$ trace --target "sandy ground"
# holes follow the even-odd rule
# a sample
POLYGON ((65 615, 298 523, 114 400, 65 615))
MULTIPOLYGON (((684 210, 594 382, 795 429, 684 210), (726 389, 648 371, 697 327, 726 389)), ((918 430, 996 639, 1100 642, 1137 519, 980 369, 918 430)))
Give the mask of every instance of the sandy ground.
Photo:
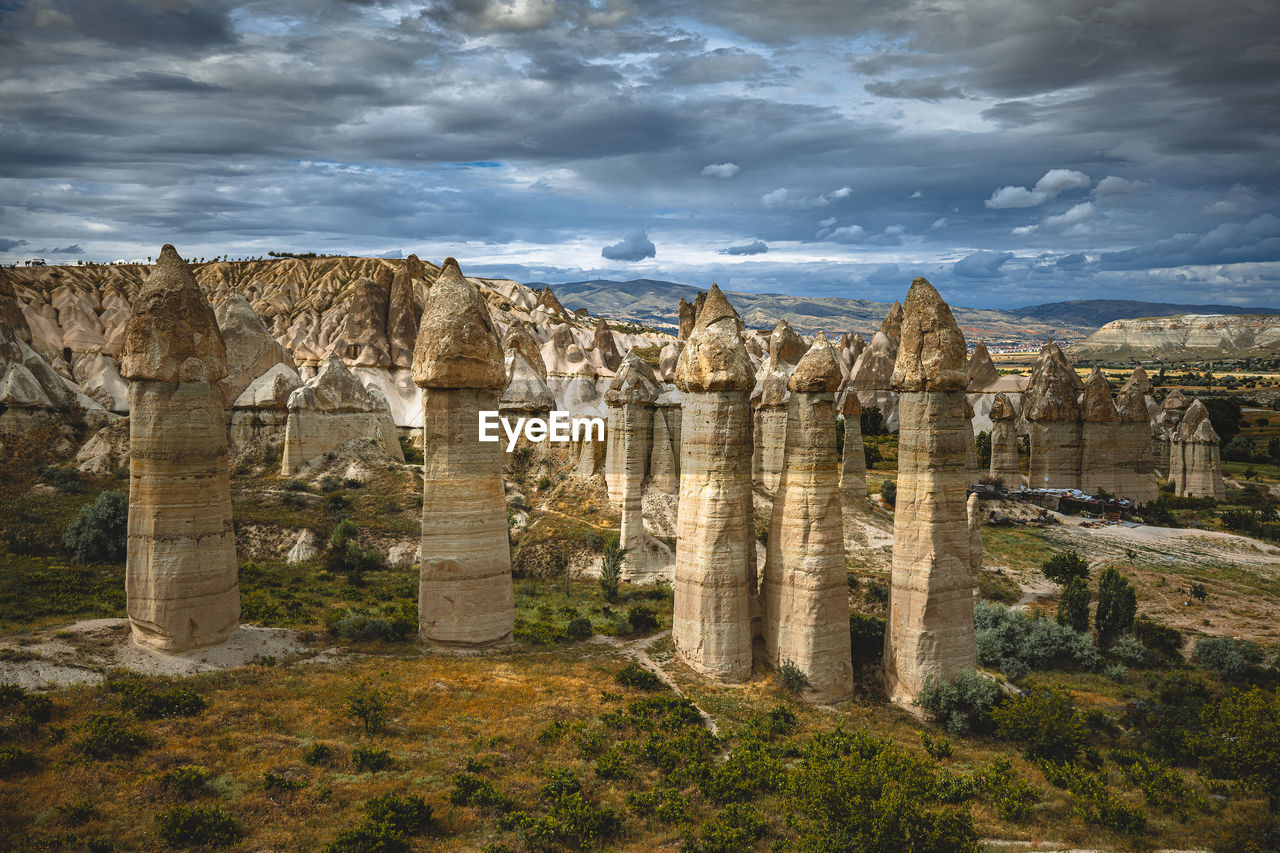
POLYGON ((286 629, 241 626, 225 643, 180 654, 166 654, 133 644, 126 619, 98 619, 78 622, 61 628, 0 638, 0 682, 16 683, 27 688, 33 688, 102 683, 108 670, 119 669, 150 675, 183 676, 209 671, 244 666, 266 658, 280 658, 307 655, 318 662, 334 659, 329 650, 317 655, 298 641, 296 632, 286 629))

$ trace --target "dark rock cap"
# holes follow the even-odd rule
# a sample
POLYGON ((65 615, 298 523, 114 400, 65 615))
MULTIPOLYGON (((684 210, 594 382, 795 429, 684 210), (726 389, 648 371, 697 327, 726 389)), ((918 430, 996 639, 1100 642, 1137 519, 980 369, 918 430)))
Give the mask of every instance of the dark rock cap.
POLYGON ((169 243, 162 247, 156 263, 132 305, 132 313, 125 327, 121 375, 127 379, 172 382, 216 382, 227 375, 227 354, 214 312, 187 265, 169 243))
POLYGON ((908 392, 933 391, 963 391, 967 384, 967 346, 949 307, 930 283, 922 276, 913 280, 904 305, 898 351, 891 381, 892 389, 908 392))
POLYGON ((421 388, 436 388, 504 389, 507 380, 500 336, 486 304, 478 289, 463 276, 455 259, 447 257, 431 290, 431 297, 421 320, 413 357, 413 379, 421 388))

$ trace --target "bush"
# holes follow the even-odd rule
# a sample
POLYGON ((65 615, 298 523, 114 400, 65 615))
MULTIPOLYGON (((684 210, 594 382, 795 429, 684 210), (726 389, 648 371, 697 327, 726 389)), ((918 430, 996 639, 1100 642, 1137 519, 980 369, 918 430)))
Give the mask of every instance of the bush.
POLYGON ((514 806, 513 800, 498 791, 491 781, 472 773, 460 773, 453 776, 454 787, 449 794, 449 802, 455 805, 472 806, 495 809, 501 811, 510 811, 514 806))
POLYGON ((266 771, 263 775, 263 784, 264 790, 280 793, 291 793, 304 787, 302 781, 281 773, 266 771))
POLYGON ((1014 681, 1025 675, 1028 670, 1072 667, 1092 669, 1098 665, 1100 657, 1090 637, 1041 616, 1026 617, 1023 613, 993 602, 979 601, 975 607, 974 614, 978 660, 982 666, 998 668, 1014 681))
POLYGON ((633 661, 629 663, 615 675, 615 680, 622 685, 648 691, 662 690, 664 686, 661 680, 656 674, 633 661))
POLYGON ((951 681, 939 681, 930 676, 913 704, 928 712, 932 717, 944 725, 951 734, 961 736, 974 732, 989 731, 992 726, 991 713, 1004 697, 999 685, 975 673, 963 673, 951 681))
POLYGON ((1136 832, 1145 827, 1146 815, 1142 808, 1125 804, 1107 790, 1101 777, 1071 764, 1058 764, 1046 761, 1040 765, 1048 780, 1056 786, 1067 790, 1073 796, 1073 811, 1085 822, 1121 832, 1136 832))
POLYGON ((581 850, 595 848, 603 841, 613 837, 621 828, 621 821, 612 810, 589 803, 580 791, 557 796, 546 815, 532 817, 519 813, 510 816, 526 846, 535 851, 581 850))
POLYGON ((756 841, 763 836, 767 827, 767 821, 759 815, 754 806, 748 803, 731 803, 702 826, 700 836, 702 853, 736 853, 753 848, 756 841))
POLYGON ((1099 643, 1104 648, 1108 647, 1122 634, 1131 633, 1137 610, 1136 593, 1126 578, 1115 569, 1109 567, 1103 571, 1099 579, 1098 602, 1095 620, 1095 626, 1099 643))
POLYGON ((369 681, 362 679, 347 690, 344 699, 345 706, 349 715, 357 719, 362 724, 366 734, 376 734, 382 728, 389 716, 389 693, 372 685, 369 681))
POLYGON ((1039 689, 1011 698, 991 713, 998 738, 1021 744, 1025 756, 1030 760, 1041 759, 1069 763, 1077 759, 1086 745, 1086 737, 1083 723, 1068 694, 1058 691, 1039 689))
POLYGON ((1280 721, 1280 697, 1273 693, 1269 694, 1255 687, 1249 691, 1235 690, 1215 705, 1208 706, 1204 712, 1205 736, 1200 743, 1200 752, 1206 766, 1216 777, 1238 780, 1267 798, 1269 815, 1273 822, 1280 807, 1280 721))
POLYGON ((1149 652, 1168 660, 1177 660, 1181 658, 1180 651, 1185 641, 1181 632, 1174 628, 1146 618, 1137 618, 1134 623, 1133 635, 1149 652))
POLYGON ((896 482, 886 479, 880 483, 880 495, 887 505, 891 506, 895 506, 896 500, 896 482))
POLYGON ((917 734, 927 755, 936 760, 952 757, 953 752, 952 740, 945 736, 933 737, 929 733, 922 731, 917 734))
POLYGON ((321 742, 317 742, 312 744, 304 750, 302 757, 305 763, 315 766, 320 766, 329 765, 334 760, 335 752, 332 746, 321 742))
POLYGON ((593 626, 590 619, 583 617, 574 617, 568 624, 566 628, 566 633, 569 638, 576 641, 581 641, 593 636, 594 632, 593 626))
POLYGON ((403 796, 392 794, 384 794, 367 802, 365 806, 366 818, 357 828, 342 832, 326 849, 328 853, 401 853, 410 849, 411 837, 421 835, 435 828, 436 824, 432 808, 418 795, 403 796))
POLYGON ((878 406, 868 406, 863 408, 860 417, 860 431, 863 436, 873 436, 886 434, 883 415, 878 406))
POLYGON ((855 666, 878 665, 882 662, 886 621, 884 617, 853 612, 849 616, 851 655, 855 666))
POLYGON ((122 708, 131 712, 140 719, 158 719, 168 717, 187 717, 196 715, 205 709, 206 704, 203 698, 188 686, 172 681, 117 671, 109 674, 106 686, 109 691, 119 696, 122 708))
POLYGON ((1115 642, 1108 651, 1108 655, 1125 664, 1133 666, 1140 665, 1145 661, 1147 654, 1146 650, 1132 635, 1125 635, 1115 642))
POLYGON ((1091 595, 1086 579, 1073 576, 1065 585, 1057 608, 1057 623, 1080 633, 1085 633, 1089 630, 1091 595))
POLYGON ((864 461, 865 469, 869 470, 873 469, 875 465, 883 461, 883 455, 878 445, 872 443, 864 442, 863 446, 864 454, 864 461))
POLYGON ((128 513, 128 497, 123 491, 109 490, 99 494, 93 503, 83 508, 77 518, 65 532, 63 543, 76 563, 118 563, 124 560, 126 552, 128 513))
POLYGON ((1195 663, 1226 679, 1233 680, 1242 679, 1253 671, 1263 661, 1263 650, 1257 644, 1247 640, 1237 640, 1227 637, 1206 637, 1199 640, 1195 647, 1192 658, 1195 663))
POLYGON ((219 806, 201 805, 176 805, 160 813, 156 818, 158 834, 171 845, 183 847, 201 845, 220 847, 231 845, 240 839, 242 833, 235 819, 219 806))
POLYGON ((63 493, 76 494, 83 492, 83 484, 79 472, 74 469, 49 466, 43 470, 41 477, 44 482, 55 487, 63 493))
POLYGON ((643 634, 658 630, 659 622, 653 611, 646 607, 638 606, 629 611, 627 617, 632 633, 643 634))
POLYGON ((1014 773, 1010 760, 1006 758, 997 758, 994 762, 974 775, 975 790, 987 797, 1003 820, 1018 822, 1029 816, 1031 808, 1040 800, 1040 790, 1033 785, 1021 779, 1014 773))
POLYGON ((143 734, 126 727, 119 716, 104 714, 92 714, 78 726, 79 735, 74 744, 75 751, 86 757, 100 759, 107 759, 115 756, 134 755, 147 745, 148 741, 143 734))
POLYGON ((810 685, 810 681, 806 673, 790 660, 784 659, 777 668, 777 675, 784 689, 790 694, 798 694, 810 685))
POLYGON ((352 765, 355 770, 365 772, 376 772, 390 768, 393 763, 389 750, 373 747, 356 747, 352 752, 352 765))
POLYGON ((1042 564, 1042 574, 1050 580, 1063 585, 1076 578, 1087 579, 1089 575, 1088 563, 1072 550, 1062 553, 1056 554, 1042 564))
POLYGON ((182 765, 165 772, 161 777, 161 782, 165 788, 186 799, 191 799, 203 791, 210 776, 208 769, 198 765, 182 765))
POLYGON ((13 746, 2 746, 0 750, 0 779, 8 778, 15 775, 34 770, 36 766, 36 758, 33 753, 13 746))
POLYGON ((618 601, 618 588, 621 570, 627 553, 627 549, 619 548, 617 540, 610 540, 604 547, 602 558, 599 582, 603 597, 608 602, 612 603, 618 601))
POLYGON ((333 530, 324 560, 324 568, 332 574, 344 575, 351 586, 362 586, 366 572, 386 570, 386 563, 379 551, 360 546, 357 539, 359 531, 358 527, 349 520, 342 520, 333 530))

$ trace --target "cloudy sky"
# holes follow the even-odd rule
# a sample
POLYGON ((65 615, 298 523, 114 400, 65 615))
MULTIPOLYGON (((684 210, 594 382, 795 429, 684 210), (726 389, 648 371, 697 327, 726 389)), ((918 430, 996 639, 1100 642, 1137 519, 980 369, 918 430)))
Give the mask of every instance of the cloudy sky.
POLYGON ((1005 307, 1092 297, 1280 306, 1280 18, 1270 0, 789 0, 275 0, 268 2, 157 0, 0 0, 0 260, 141 258, 172 241, 185 256, 256 255, 276 250, 458 257, 467 273, 547 281, 651 277, 739 290, 886 299, 901 297, 913 275, 926 274, 958 305, 1005 307))

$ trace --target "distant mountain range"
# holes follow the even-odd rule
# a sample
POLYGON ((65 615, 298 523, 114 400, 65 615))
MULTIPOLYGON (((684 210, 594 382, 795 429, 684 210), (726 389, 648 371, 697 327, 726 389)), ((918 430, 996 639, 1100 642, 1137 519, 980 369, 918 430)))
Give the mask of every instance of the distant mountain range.
MULTIPOLYGON (((1034 342, 1051 338, 1059 340, 1079 340, 1111 320, 1138 317, 1156 317, 1182 314, 1233 313, 1280 314, 1280 309, 1203 305, 1187 305, 1116 300, 1081 300, 1002 310, 951 306, 957 321, 968 337, 994 343, 1034 342)), ((748 294, 725 291, 749 328, 771 328, 783 317, 802 334, 856 332, 868 339, 879 327, 891 303, 833 297, 798 297, 779 294, 748 294)), ((681 296, 692 302, 700 289, 689 285, 653 279, 620 281, 596 280, 551 284, 551 288, 569 311, 586 307, 592 314, 668 330, 678 327, 677 305, 681 296)), ((529 287, 546 287, 544 282, 530 282, 529 287)))

